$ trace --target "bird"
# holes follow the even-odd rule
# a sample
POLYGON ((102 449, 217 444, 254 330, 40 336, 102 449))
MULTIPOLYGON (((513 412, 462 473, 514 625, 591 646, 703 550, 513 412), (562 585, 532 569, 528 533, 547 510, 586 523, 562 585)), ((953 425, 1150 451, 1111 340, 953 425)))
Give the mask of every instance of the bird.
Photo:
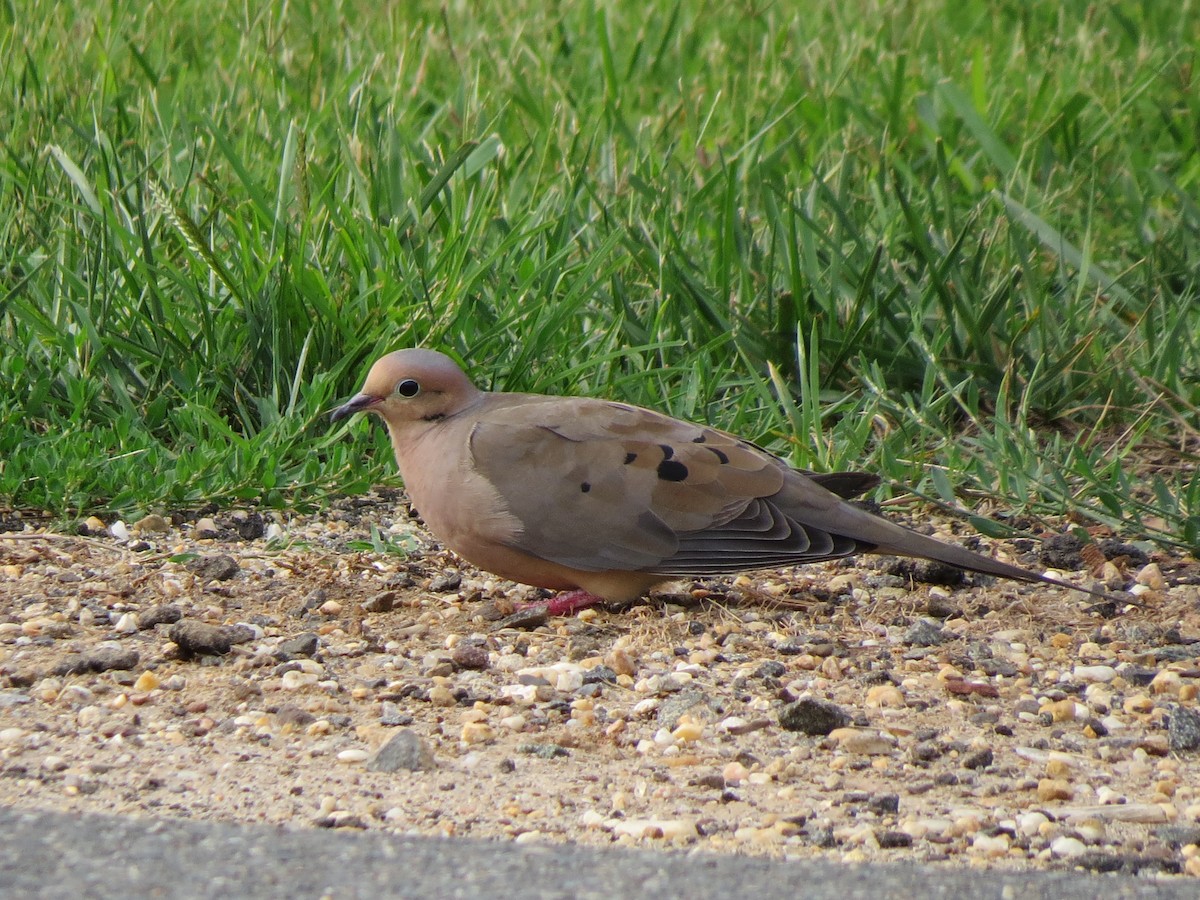
POLYGON ((605 602, 627 602, 666 582, 840 559, 860 552, 922 558, 1005 579, 1064 587, 1112 600, 1110 595, 1028 570, 910 530, 849 502, 881 481, 871 473, 802 471, 755 444, 715 428, 683 421, 653 410, 606 399, 480 390, 452 358, 431 348, 405 348, 381 356, 370 369, 360 391, 330 412, 335 422, 358 413, 377 414, 386 425, 407 494, 432 535, 470 564, 508 580, 561 592, 545 605, 550 615, 564 615, 605 602))

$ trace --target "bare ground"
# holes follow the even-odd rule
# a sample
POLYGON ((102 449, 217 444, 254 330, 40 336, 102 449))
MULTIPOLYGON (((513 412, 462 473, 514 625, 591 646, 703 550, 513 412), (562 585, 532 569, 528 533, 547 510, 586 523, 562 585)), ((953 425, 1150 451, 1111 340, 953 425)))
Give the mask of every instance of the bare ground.
MULTIPOLYGON (((10 517, 0 541, 0 802, 9 806, 598 845, 622 843, 728 853, 939 862, 943 865, 1137 872, 1149 877, 1200 876, 1200 566, 1193 560, 1109 545, 1110 561, 1086 551, 1074 580, 1137 589, 1140 607, 1106 608, 1075 592, 974 579, 950 585, 919 582, 948 575, 870 558, 679 586, 638 605, 549 619, 517 608, 537 594, 462 566, 423 535, 394 494, 343 502, 321 517, 273 521, 256 513, 150 517, 121 541, 93 520, 94 535, 46 535, 10 517)), ((1031 547, 1001 543, 995 551, 1026 565, 1045 568, 1031 547)))

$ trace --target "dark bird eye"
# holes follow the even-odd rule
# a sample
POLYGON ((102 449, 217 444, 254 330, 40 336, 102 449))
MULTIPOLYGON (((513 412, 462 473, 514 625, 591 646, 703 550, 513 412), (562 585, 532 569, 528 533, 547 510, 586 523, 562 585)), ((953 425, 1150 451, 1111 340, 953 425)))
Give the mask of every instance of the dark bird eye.
POLYGON ((402 396, 408 398, 413 397, 419 393, 420 387, 417 381, 410 379, 405 379, 397 384, 395 391, 402 396))

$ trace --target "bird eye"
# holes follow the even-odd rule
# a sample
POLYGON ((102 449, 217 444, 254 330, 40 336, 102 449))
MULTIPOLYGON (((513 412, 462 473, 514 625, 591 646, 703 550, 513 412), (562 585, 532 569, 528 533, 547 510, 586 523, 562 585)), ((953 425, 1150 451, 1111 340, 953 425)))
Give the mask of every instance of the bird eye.
POLYGON ((396 385, 395 392, 404 397, 409 398, 413 397, 419 393, 420 387, 417 381, 410 379, 406 379, 401 381, 396 385))

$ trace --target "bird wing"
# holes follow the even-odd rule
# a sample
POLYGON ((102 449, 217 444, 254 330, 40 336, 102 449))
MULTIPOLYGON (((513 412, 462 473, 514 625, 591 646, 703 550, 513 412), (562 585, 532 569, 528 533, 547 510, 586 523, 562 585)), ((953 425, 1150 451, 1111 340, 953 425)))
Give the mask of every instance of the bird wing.
MULTIPOLYGON (((716 429, 686 423, 646 409, 599 400, 528 397, 509 400, 481 414, 470 434, 470 450, 476 470, 491 483, 521 527, 508 545, 534 556, 583 571, 642 571, 666 575, 693 576, 808 562, 848 555, 861 547, 858 541, 830 533, 820 527, 820 510, 844 505, 839 498, 762 449, 716 429), (786 484, 790 505, 810 506, 805 524, 789 514, 776 499, 786 484)), ((826 475, 840 492, 857 493, 871 484, 872 476, 826 475)))

